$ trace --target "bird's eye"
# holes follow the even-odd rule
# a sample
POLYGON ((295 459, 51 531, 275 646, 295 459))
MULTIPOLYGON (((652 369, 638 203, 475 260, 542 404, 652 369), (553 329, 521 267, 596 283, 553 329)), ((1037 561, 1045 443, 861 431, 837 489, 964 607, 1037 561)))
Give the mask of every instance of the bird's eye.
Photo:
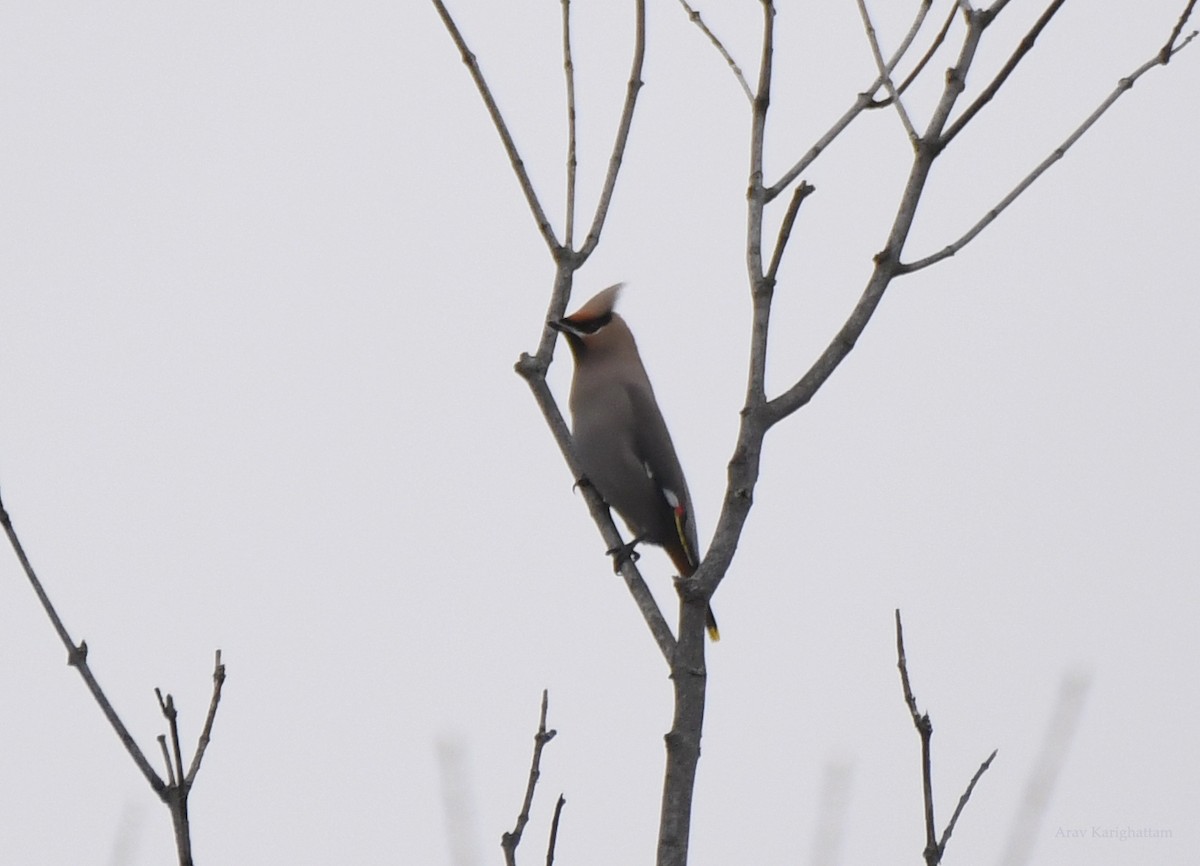
POLYGON ((612 314, 607 313, 601 316, 573 323, 578 332, 585 334, 594 334, 611 322, 612 314))

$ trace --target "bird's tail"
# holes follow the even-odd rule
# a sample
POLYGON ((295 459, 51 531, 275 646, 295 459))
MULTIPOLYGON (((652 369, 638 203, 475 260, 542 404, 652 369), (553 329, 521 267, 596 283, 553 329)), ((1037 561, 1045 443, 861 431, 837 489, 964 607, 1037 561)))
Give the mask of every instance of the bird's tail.
MULTIPOLYGON (((696 566, 686 548, 682 544, 666 546, 666 550, 682 577, 690 577, 696 571, 696 566)), ((720 634, 716 619, 710 604, 706 612, 706 629, 711 641, 716 642, 720 640, 720 634)))
POLYGON ((710 604, 706 613, 706 628, 710 639, 714 642, 720 641, 720 634, 715 616, 710 604))

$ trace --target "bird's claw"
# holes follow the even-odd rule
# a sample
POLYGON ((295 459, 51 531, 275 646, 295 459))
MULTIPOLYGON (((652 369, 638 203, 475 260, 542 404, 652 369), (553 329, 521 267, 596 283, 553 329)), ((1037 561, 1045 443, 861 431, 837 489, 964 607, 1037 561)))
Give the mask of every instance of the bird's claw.
POLYGON ((614 573, 619 573, 623 564, 627 560, 632 563, 636 563, 640 558, 640 554, 634 549, 640 539, 635 539, 629 542, 607 550, 606 554, 613 557, 614 573))

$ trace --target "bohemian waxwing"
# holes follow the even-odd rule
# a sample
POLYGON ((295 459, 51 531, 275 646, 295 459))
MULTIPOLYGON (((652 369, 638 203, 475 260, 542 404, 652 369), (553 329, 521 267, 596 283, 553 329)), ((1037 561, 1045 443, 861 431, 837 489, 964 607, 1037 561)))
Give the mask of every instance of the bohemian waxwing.
MULTIPOLYGON (((608 504, 620 514, 634 536, 627 548, 644 541, 664 548, 683 578, 693 575, 699 563, 697 534, 691 500, 681 466, 630 329, 614 309, 622 284, 617 284, 602 291, 571 315, 548 324, 563 333, 574 357, 575 369, 569 398, 576 454, 586 477, 608 504)), ((720 638, 711 606, 707 613, 707 630, 714 641, 720 638)))

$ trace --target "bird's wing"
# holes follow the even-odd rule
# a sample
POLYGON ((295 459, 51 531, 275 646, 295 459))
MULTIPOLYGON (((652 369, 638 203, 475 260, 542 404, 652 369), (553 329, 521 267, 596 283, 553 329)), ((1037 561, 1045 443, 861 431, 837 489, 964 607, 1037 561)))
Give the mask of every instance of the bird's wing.
POLYGON ((628 387, 627 392, 634 409, 634 417, 642 421, 636 431, 634 444, 638 458, 674 513, 679 540, 693 569, 699 562, 697 533, 691 500, 686 481, 671 438, 652 391, 639 387, 628 387))

